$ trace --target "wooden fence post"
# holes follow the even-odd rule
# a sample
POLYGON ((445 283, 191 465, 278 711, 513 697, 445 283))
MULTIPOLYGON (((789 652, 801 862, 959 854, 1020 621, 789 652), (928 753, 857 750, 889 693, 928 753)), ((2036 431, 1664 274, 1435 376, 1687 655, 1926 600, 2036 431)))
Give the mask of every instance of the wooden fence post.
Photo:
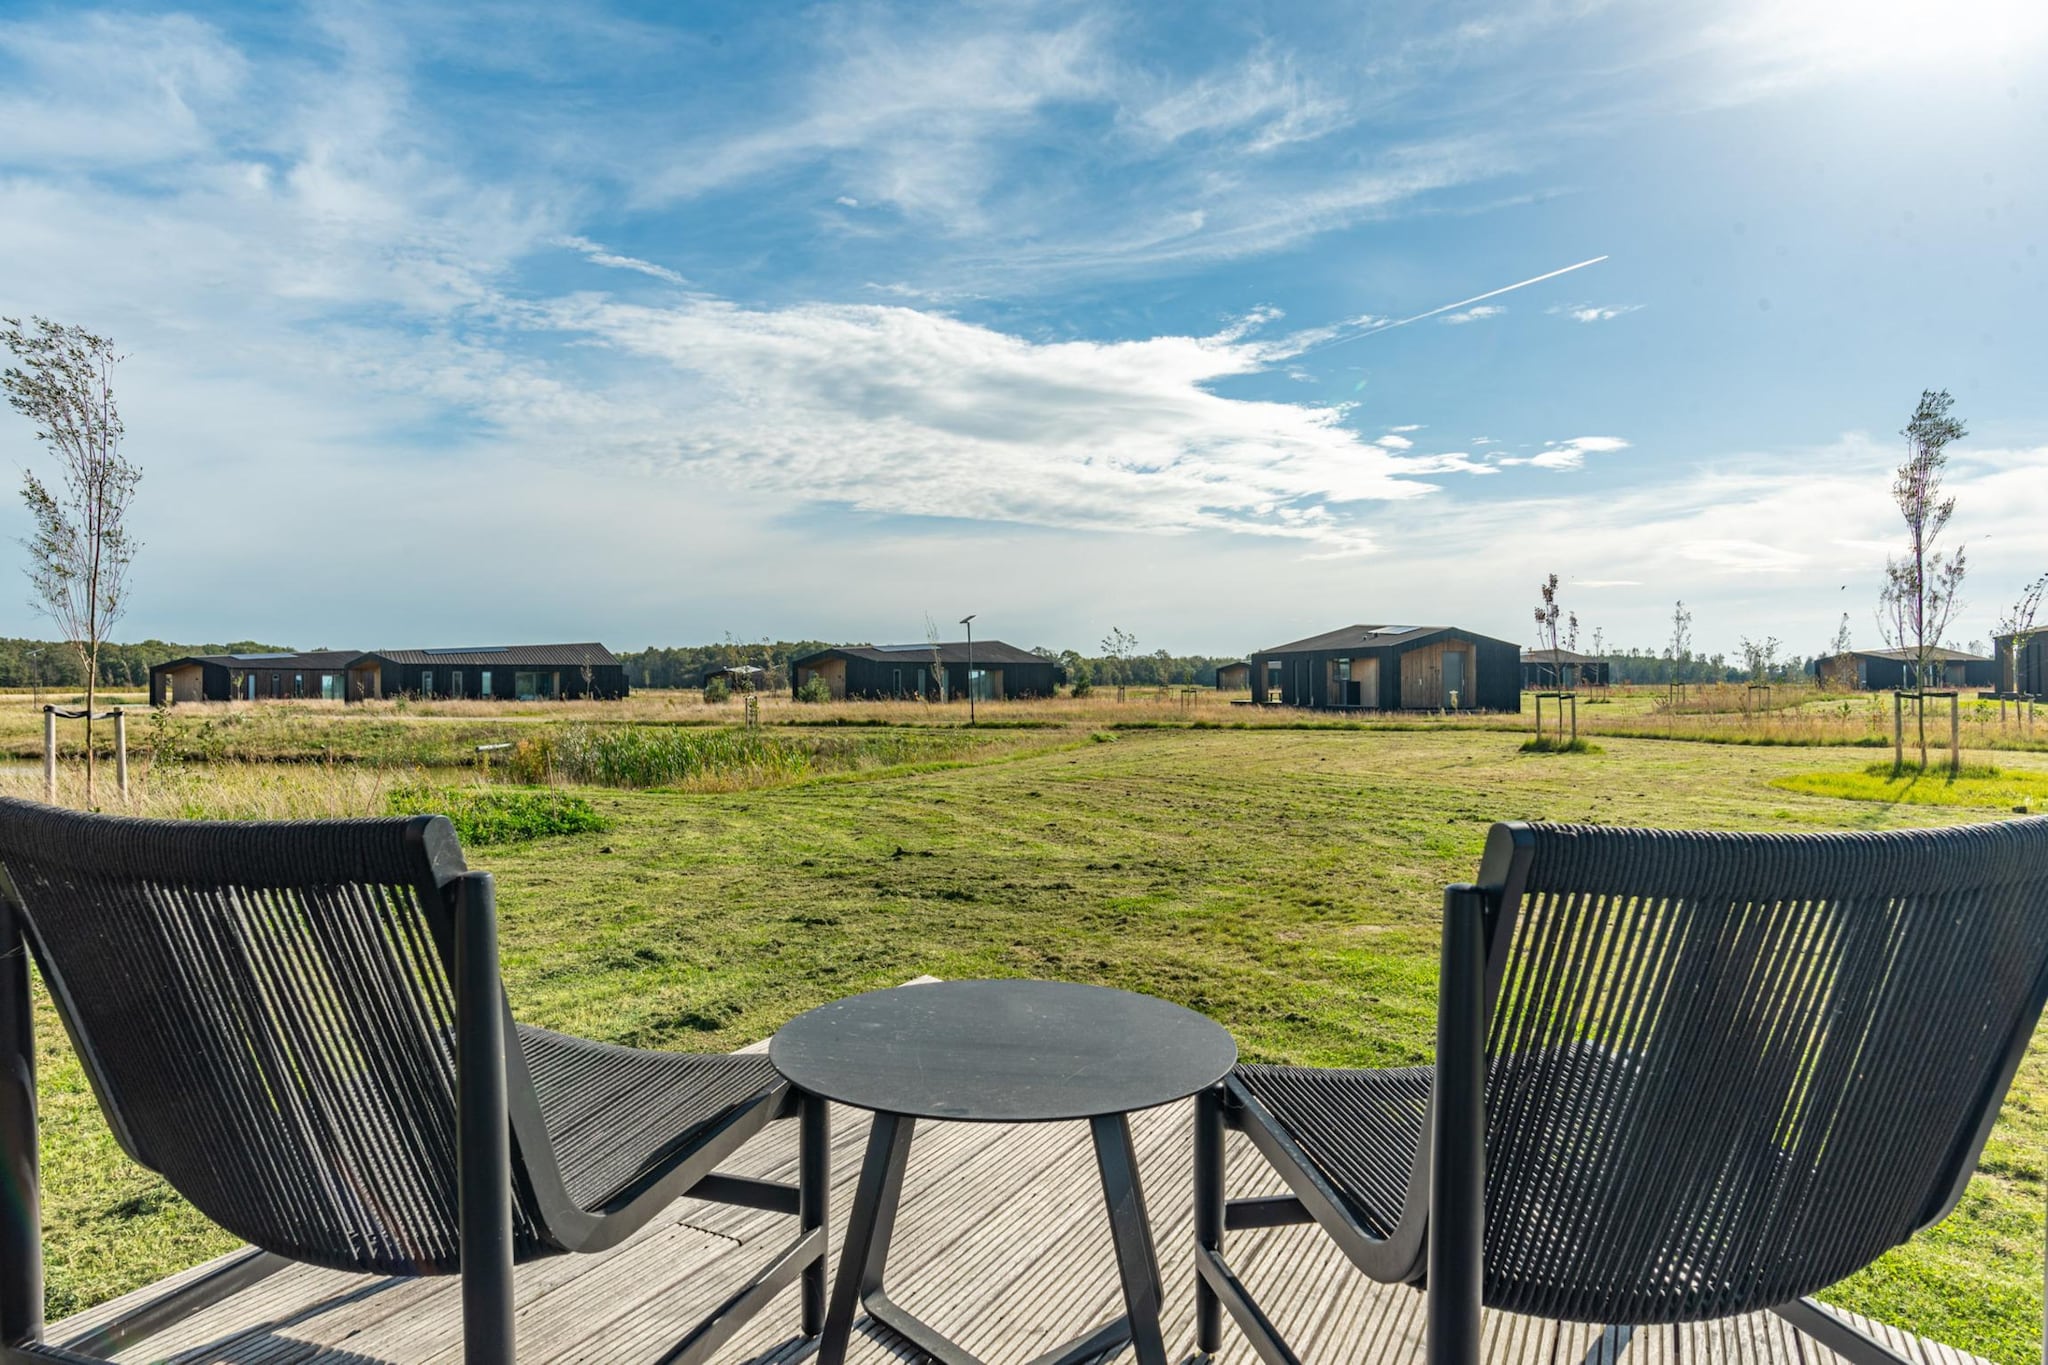
POLYGON ((56 709, 54 705, 45 704, 44 709, 44 785, 45 801, 53 805, 56 800, 56 709))
POLYGON ((1951 777, 1960 776, 1961 764, 1960 735, 1960 694, 1951 694, 1951 777))
POLYGON ((1894 722, 1895 756, 1894 772, 1895 776, 1903 771, 1903 690, 1894 690, 1894 722))
POLYGON ((129 769, 126 736, 126 706, 117 706, 112 709, 117 753, 117 775, 119 792, 125 803, 129 797, 129 769))

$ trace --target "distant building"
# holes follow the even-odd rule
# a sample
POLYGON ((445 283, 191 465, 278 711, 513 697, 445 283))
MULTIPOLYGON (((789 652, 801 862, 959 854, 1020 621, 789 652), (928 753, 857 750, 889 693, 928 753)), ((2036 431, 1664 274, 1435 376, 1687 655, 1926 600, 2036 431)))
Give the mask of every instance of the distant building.
POLYGON ((397 696, 448 699, 621 698, 630 690, 618 660, 599 643, 362 652, 357 650, 198 656, 167 661, 150 669, 151 705, 193 701, 308 699, 355 701, 397 696))
POLYGON ((311 651, 190 656, 159 663, 150 669, 150 701, 153 706, 196 701, 295 699, 347 700, 348 667, 361 655, 355 650, 311 651))
POLYGON ((996 640, 975 640, 971 646, 965 642, 833 647, 800 657, 791 662, 791 690, 797 694, 814 678, 824 681, 833 699, 947 698, 965 700, 971 687, 977 701, 1054 695, 1063 671, 1051 660, 996 640), (943 693, 936 676, 944 673, 943 693))
POLYGON ((1598 657, 1561 649, 1551 650, 1524 649, 1521 655, 1522 685, 1525 690, 1563 690, 1581 687, 1607 687, 1611 680, 1610 662, 1598 657))
POLYGON ((1250 661, 1237 661, 1218 666, 1216 673, 1216 688, 1222 691, 1244 691, 1250 689, 1251 667, 1250 661))
POLYGON ((2032 635, 2024 651, 2015 652, 2016 635, 1996 636, 1995 686, 2001 693, 2028 696, 2048 696, 2048 632, 2032 635))
POLYGON ((1997 685, 1998 665, 1992 659, 1949 649, 1929 649, 1925 677, 1916 677, 1915 651, 1908 649, 1855 650, 1814 660, 1808 670, 1823 679, 1839 679, 1861 690, 1992 688, 1997 685))
POLYGON ((1520 711, 1521 704, 1520 646, 1451 626, 1355 625, 1253 653, 1250 660, 1253 698, 1258 702, 1320 709, 1520 711))

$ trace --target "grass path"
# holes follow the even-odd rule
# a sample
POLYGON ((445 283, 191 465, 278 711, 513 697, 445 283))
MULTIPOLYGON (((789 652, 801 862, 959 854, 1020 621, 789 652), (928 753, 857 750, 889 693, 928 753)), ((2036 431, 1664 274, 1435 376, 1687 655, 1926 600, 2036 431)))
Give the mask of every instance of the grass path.
MULTIPOLYGON (((1126 731, 1112 742, 1073 744, 984 764, 722 795, 586 793, 615 824, 610 832, 483 850, 474 860, 498 873, 507 983, 523 1020, 640 1046, 711 1050, 755 1040, 814 1003, 914 976, 1040 975, 1144 989, 1211 1014, 1233 1030, 1247 1059, 1371 1067, 1424 1061, 1432 1035, 1439 887, 1472 874, 1489 824, 1510 817, 1734 828, 1860 828, 1953 822, 1973 812, 1813 797, 1772 788, 1773 779, 1835 763, 1850 771, 1865 761, 1850 754, 1604 739, 1602 755, 1521 756, 1519 733, 1126 731)), ((2048 1062, 2036 1047, 1964 1206, 1950 1222, 1834 1292, 1838 1302, 2012 1365, 2038 1359, 2048 1062)), ((44 1028, 54 1314, 68 1311, 218 1250, 223 1239, 115 1151, 51 1025, 44 1028)))

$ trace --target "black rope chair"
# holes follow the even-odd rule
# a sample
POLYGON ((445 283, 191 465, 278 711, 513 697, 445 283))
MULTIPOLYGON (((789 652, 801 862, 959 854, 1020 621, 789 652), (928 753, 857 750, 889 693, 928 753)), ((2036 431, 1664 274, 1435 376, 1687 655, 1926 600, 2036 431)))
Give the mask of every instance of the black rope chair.
POLYGON ((1314 1222, 1371 1278, 1427 1288, 1427 1357, 1435 1365, 1478 1361, 1481 1305, 1562 1320, 1629 1326, 1698 1321, 1768 1309, 1859 1365, 1903 1365, 1899 1357, 1808 1298, 1948 1215, 1963 1193, 2048 996, 2048 817, 1933 831, 1755 836, 1510 823, 1493 828, 1476 885, 1446 889, 1435 1067, 1373 1072, 1244 1065, 1197 1105, 1197 1346, 1216 1351, 1225 1307, 1269 1365, 1297 1360, 1223 1256, 1225 1230, 1314 1222), (1224 1130, 1244 1131, 1292 1193, 1225 1201, 1224 1130))
POLYGON ((491 876, 466 869, 452 826, 442 817, 279 823, 178 822, 102 817, 0 798, 0 1321, 0 1360, 84 1360, 115 1352, 293 1262, 393 1276, 461 1274, 465 1359, 494 1363, 514 1359, 513 1263, 613 1247, 682 1195, 795 1214, 798 1239, 671 1350, 665 1361, 700 1362, 782 1289, 801 1278, 802 1332, 815 1335, 823 1319, 827 1161, 825 1106, 794 1093, 763 1056, 687 1055, 625 1049, 514 1024, 503 999, 491 876), (76 1343, 44 1343, 34 1073, 27 950, 31 950, 114 1134, 125 1151, 253 1249, 178 1292, 76 1343), (713 1174, 715 1167, 775 1119, 800 1119, 798 1185, 713 1174))

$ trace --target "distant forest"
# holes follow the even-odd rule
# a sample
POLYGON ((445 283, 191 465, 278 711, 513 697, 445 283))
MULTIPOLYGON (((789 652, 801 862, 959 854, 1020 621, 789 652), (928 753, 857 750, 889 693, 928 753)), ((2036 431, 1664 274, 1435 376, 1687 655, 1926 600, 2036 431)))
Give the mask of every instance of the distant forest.
MULTIPOLYGON (((106 643, 101 646, 100 683, 118 687, 147 687, 149 668, 158 663, 192 654, 277 652, 291 647, 252 641, 198 644, 181 644, 152 639, 128 644, 106 643)), ((74 688, 83 686, 84 674, 74 647, 62 642, 9 638, 0 640, 0 688, 74 688)))

